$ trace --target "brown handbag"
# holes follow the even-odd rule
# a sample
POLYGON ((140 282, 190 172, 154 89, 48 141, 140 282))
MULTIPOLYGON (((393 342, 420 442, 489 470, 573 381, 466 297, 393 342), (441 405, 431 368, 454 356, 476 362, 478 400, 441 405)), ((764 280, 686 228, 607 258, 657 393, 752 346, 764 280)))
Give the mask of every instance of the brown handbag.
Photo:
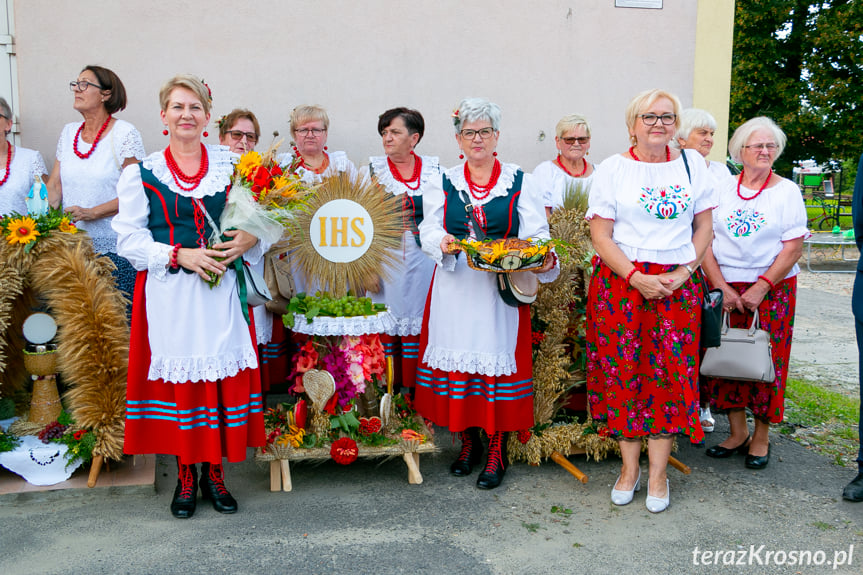
POLYGON ((295 285, 292 274, 290 258, 288 254, 269 253, 264 256, 264 279, 273 299, 265 304, 266 309, 272 313, 280 315, 287 313, 287 307, 290 300, 296 293, 295 285))

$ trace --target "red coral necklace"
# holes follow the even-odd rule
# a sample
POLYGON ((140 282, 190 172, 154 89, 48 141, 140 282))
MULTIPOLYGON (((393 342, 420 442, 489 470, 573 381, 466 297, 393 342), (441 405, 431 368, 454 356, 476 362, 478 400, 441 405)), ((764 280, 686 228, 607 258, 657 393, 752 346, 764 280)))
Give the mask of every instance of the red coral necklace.
POLYGON ((197 188, 207 173, 209 165, 208 158, 208 154, 205 146, 201 144, 201 160, 198 172, 194 176, 189 176, 182 172, 175 160, 169 146, 165 149, 164 154, 167 166, 177 186, 184 191, 191 191, 197 188), (192 185, 190 187, 184 186, 181 182, 192 185))
POLYGON ((564 165, 561 160, 560 154, 558 154, 556 162, 561 169, 567 174, 571 177, 575 178, 579 178, 583 177, 586 172, 587 168, 587 161, 583 158, 584 165, 583 169, 580 173, 576 174, 571 173, 564 165))
POLYGON ((501 174, 501 166, 499 160, 495 159, 491 175, 487 184, 483 186, 477 185, 473 183, 467 161, 464 165, 464 176, 469 188, 469 190, 474 199, 479 200, 485 199, 496 185, 501 174))
POLYGON ((80 159, 87 159, 94 153, 101 138, 106 129, 113 118, 110 115, 98 131, 89 151, 85 153, 81 153, 78 149, 78 144, 81 133, 86 123, 87 122, 83 122, 76 132, 73 142, 73 151, 80 159))
POLYGON ((3 177, 0 181, 0 186, 4 185, 8 179, 10 174, 10 167, 13 154, 13 145, 9 142, 7 152, 7 156, 5 169, 5 173, 3 177))
MULTIPOLYGON (((629 147, 629 152, 633 159, 640 162, 640 158, 636 155, 634 146, 629 147)), ((666 162, 670 161, 671 158, 670 149, 668 145, 667 144, 665 148, 666 152, 666 162)))
POLYGON ((741 184, 743 176, 745 169, 742 169, 740 174, 738 178, 737 187, 737 194, 739 198, 745 201, 752 200, 758 197, 763 191, 766 187, 772 176, 772 167, 769 171, 767 178, 757 192, 753 196, 749 197, 745 197, 740 193, 741 184))
POLYGON ((414 191, 420 188, 420 176, 422 168, 422 159, 412 151, 410 153, 414 158, 414 168, 411 177, 408 179, 403 178, 394 162, 388 157, 387 158, 388 165, 391 173, 396 180, 403 184, 409 189, 414 191), (416 182, 415 186, 410 185, 414 182, 416 182))

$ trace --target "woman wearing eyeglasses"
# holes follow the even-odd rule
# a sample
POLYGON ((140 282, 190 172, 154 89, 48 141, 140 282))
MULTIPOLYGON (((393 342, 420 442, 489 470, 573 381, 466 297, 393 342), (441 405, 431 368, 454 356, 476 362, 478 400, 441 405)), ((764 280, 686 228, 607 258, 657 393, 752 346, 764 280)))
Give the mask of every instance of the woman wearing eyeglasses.
POLYGON ((622 454, 622 467, 610 497, 615 505, 629 504, 641 485, 640 455, 643 441, 647 437, 649 465, 646 506, 650 512, 663 512, 669 504, 669 489, 666 471, 674 434, 684 434, 694 443, 702 442, 703 432, 699 422, 698 367, 701 288, 692 274, 700 263, 713 236, 711 214, 717 202, 713 182, 700 155, 690 150, 675 151, 668 146, 678 126, 680 104, 676 96, 660 89, 641 93, 629 103, 625 114, 631 145, 628 151, 607 158, 597 168, 589 198, 588 218, 592 241, 597 254, 589 288, 587 310, 587 389, 593 418, 606 423, 622 454))
POLYGON ((578 114, 571 114, 561 118, 556 127, 555 143, 558 153, 556 159, 543 162, 535 168, 533 174, 546 194, 544 203, 547 215, 551 215, 553 210, 562 206, 568 190, 580 185, 585 193, 589 191, 595 169, 586 159, 590 149, 591 136, 589 123, 586 118, 578 114))
POLYGON ((377 303, 386 303, 396 322, 389 332, 381 336, 386 354, 394 357, 399 381, 405 391, 414 392, 420 335, 425 304, 434 264, 421 250, 418 225, 423 221, 423 191, 440 180, 440 165, 437 157, 416 155, 414 149, 424 134, 424 119, 420 112, 403 107, 389 109, 379 116, 377 128, 386 155, 371 157, 368 167, 363 167, 363 175, 371 177, 386 193, 399 197, 404 212, 402 242, 397 251, 397 259, 386 281, 382 280, 373 288, 372 300, 377 303))
POLYGON ((257 119, 251 111, 237 108, 233 110, 219 120, 219 141, 221 145, 229 147, 232 152, 242 155, 245 151, 253 151, 260 137, 260 127, 257 119))
POLYGON ((210 119, 210 89, 193 75, 179 75, 166 82, 160 90, 161 119, 170 137, 167 148, 124 170, 118 185, 119 213, 113 220, 119 251, 138 271, 131 332, 124 451, 131 454, 159 453, 177 455, 178 481, 170 507, 173 516, 184 519, 194 515, 199 485, 197 463, 201 463, 200 489, 218 513, 236 513, 237 503, 224 484, 223 458, 231 462, 245 461, 247 448, 265 445, 262 398, 254 331, 249 323, 248 308, 239 293, 234 263, 239 257, 252 264, 259 260, 269 246, 243 230, 225 230, 226 240, 213 235, 225 206, 237 156, 221 146, 205 146, 200 138, 210 119))
MULTIPOLYGON (((417 370, 416 407, 424 417, 459 434, 462 443, 460 453, 449 469, 454 476, 468 476, 482 458, 481 428, 489 435, 488 459, 476 482, 478 488, 493 489, 500 485, 507 465, 505 432, 529 429, 534 425, 533 410, 530 306, 508 306, 497 291, 497 274, 472 270, 463 255, 451 245, 457 238, 549 238, 549 233, 541 198, 531 175, 523 173, 516 164, 503 163, 496 158, 501 114, 499 106, 481 98, 463 99, 453 116, 456 141, 466 162, 443 172, 443 178, 423 192, 423 220, 419 227, 422 249, 437 263, 427 301, 420 342, 420 364, 417 370)), ((537 273, 540 282, 554 281, 560 273, 554 256, 537 273)))
POLYGON ((738 177, 725 180, 720 188, 719 205, 714 214, 715 237, 703 264, 709 283, 723 290, 725 311, 730 313, 732 327, 748 327, 757 311, 762 328, 771 334, 772 352, 776 380, 771 383, 751 382, 723 379, 707 380, 714 408, 728 414, 731 431, 729 438, 706 450, 706 455, 716 458, 730 457, 736 453, 745 454, 745 467, 762 470, 769 462, 769 425, 783 421, 785 383, 787 378, 796 303, 796 278, 804 239, 808 236, 806 211, 800 190, 797 185, 773 172, 771 168, 784 149, 786 138, 782 130, 768 117, 756 117, 739 126, 729 142, 729 154, 744 166, 738 177), (750 409, 755 419, 754 433, 750 439, 745 409, 750 409))
POLYGON ((6 100, 0 96, 0 128, 5 136, 0 141, 0 165, 6 166, 0 173, 0 216, 16 213, 23 215, 28 212, 26 200, 36 177, 45 178, 47 171, 41 154, 37 151, 12 145, 8 138, 13 126, 12 113, 6 100))
POLYGON ((74 95, 73 107, 83 118, 83 122, 70 123, 63 128, 57 145, 56 160, 48 183, 49 201, 55 207, 61 206, 78 228, 87 231, 97 252, 108 256, 118 268, 114 273, 119 287, 131 300, 135 283, 135 271, 127 260, 117 255, 117 236, 110 225, 119 208, 116 186, 123 168, 141 160, 145 154, 141 135, 133 125, 112 115, 126 107, 126 91, 118 76, 111 70, 98 66, 87 66, 69 86, 74 95))
POLYGON ((310 105, 303 105, 296 108, 292 111, 290 121, 291 132, 294 143, 293 154, 285 154, 280 159, 281 164, 289 164, 295 160, 299 162, 298 174, 308 183, 317 183, 321 181, 322 177, 342 173, 347 173, 353 181, 357 176, 357 170, 355 166, 348 158, 346 153, 342 151, 328 151, 327 143, 329 120, 326 110, 320 106, 310 105))

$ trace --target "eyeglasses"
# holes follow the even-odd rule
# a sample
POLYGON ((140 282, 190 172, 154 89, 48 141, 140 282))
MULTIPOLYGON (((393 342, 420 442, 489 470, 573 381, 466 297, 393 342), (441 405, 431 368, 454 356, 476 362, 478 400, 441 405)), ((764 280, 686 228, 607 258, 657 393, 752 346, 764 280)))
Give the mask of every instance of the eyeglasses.
POLYGON ((495 130, 491 127, 486 127, 479 130, 467 129, 461 130, 460 134, 462 138, 468 140, 473 140, 478 134, 481 139, 488 139, 494 134, 495 130))
POLYGON ((74 92, 84 92, 88 89, 89 85, 99 89, 105 89, 101 86, 90 82, 85 80, 81 80, 79 81, 74 81, 70 82, 70 90, 74 92))
POLYGON ((663 125, 670 125, 674 124, 677 117, 677 114, 667 114, 660 115, 652 114, 643 114, 639 115, 643 122, 647 126, 652 126, 656 124, 659 119, 663 125))
POLYGON ((563 137, 565 138, 560 138, 565 144, 571 146, 576 144, 576 141, 580 145, 584 145, 590 142, 590 137, 563 137))
POLYGON ((742 146, 742 148, 755 150, 756 151, 763 149, 769 153, 775 152, 779 147, 774 143, 762 143, 758 144, 742 146))
POLYGON ((245 132, 237 130, 230 130, 225 133, 229 135, 233 141, 237 142, 241 140, 244 136, 249 143, 254 144, 258 141, 258 136, 253 132, 245 132))
POLYGON ((317 137, 323 134, 327 129, 315 128, 301 128, 296 130, 296 133, 301 136, 306 137, 310 135, 317 137))

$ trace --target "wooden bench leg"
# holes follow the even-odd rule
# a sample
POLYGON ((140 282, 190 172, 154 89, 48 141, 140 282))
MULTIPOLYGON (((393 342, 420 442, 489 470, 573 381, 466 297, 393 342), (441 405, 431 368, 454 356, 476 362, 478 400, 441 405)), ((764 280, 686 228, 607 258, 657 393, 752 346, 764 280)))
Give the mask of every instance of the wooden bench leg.
POLYGON ((282 490, 285 492, 290 492, 292 489, 292 484, 289 464, 289 460, 285 459, 279 460, 280 466, 281 477, 282 485, 282 490))
POLYGON ((551 459, 566 470, 581 482, 586 484, 588 481, 588 477, 567 459, 564 455, 557 451, 553 451, 551 454, 551 459))
POLYGON ((270 463, 270 488, 271 492, 281 491, 281 473, 279 460, 272 460, 270 463))
POLYGON ((409 484, 421 484, 423 480, 419 467, 419 454, 415 452, 413 453, 404 453, 403 458, 408 466, 408 480, 409 484))
POLYGON ((103 464, 103 455, 94 455, 92 459, 90 472, 89 473, 87 484, 89 488, 93 488, 96 484, 103 464))

